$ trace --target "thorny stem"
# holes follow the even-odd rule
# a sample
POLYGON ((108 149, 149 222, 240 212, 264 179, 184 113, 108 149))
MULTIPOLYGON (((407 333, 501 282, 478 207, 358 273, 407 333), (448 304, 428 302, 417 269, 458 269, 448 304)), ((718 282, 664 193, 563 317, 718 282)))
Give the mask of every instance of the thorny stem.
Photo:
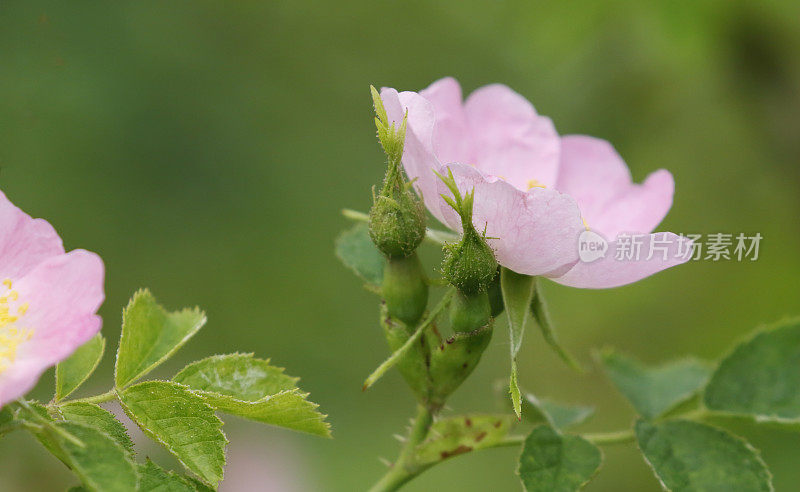
MULTIPOLYGON (((410 461, 413 457, 414 450, 426 437, 432 421, 431 414, 424 407, 420 406, 420 411, 415 421, 408 439, 396 462, 384 476, 371 488, 369 492, 389 492, 397 490, 402 486, 430 467, 415 467, 410 461)), ((627 429, 618 431, 582 434, 581 437, 596 445, 613 445, 631 442, 636 438, 632 429, 627 429)), ((526 436, 510 436, 505 439, 483 449, 510 447, 519 447, 525 442, 526 436)))
POLYGON ((423 405, 419 405, 417 415, 413 423, 407 439, 396 461, 387 472, 370 490, 370 492, 388 492, 395 491, 422 472, 426 468, 414 466, 413 459, 416 448, 427 436, 433 421, 433 415, 431 411, 423 405))

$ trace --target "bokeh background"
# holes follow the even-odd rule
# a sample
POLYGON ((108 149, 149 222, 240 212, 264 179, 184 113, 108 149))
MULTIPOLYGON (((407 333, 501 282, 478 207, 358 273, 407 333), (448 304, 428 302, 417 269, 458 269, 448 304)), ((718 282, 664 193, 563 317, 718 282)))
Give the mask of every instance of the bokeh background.
MULTIPOLYGON (((0 187, 19 207, 56 225, 68 248, 84 247, 101 253, 107 265, 107 300, 102 310, 110 352, 83 392, 104 391, 111 384, 112 356, 119 332, 121 309, 136 288, 148 285, 166 307, 199 305, 208 311, 210 324, 156 375, 170 376, 187 361, 215 352, 252 351, 288 368, 330 415, 336 439, 326 441, 229 418, 230 462, 222 491, 362 491, 384 471, 378 456, 393 458, 399 448, 391 435, 402 430, 414 408, 408 391, 394 373, 364 394, 360 382, 388 353, 376 324, 376 299, 333 257, 333 239, 348 223, 338 215, 341 207, 368 209, 371 186, 382 177, 383 159, 374 136, 368 84, 418 90, 446 74, 458 77, 467 92, 486 83, 504 82, 531 100, 539 112, 553 118, 560 133, 585 133, 612 140, 638 181, 657 168, 671 169, 677 182, 674 207, 660 229, 686 233, 762 233, 761 255, 757 262, 693 262, 624 288, 588 292, 547 283, 545 291, 563 343, 590 366, 593 348, 611 345, 653 363, 688 353, 712 360, 757 326, 800 311, 800 5, 797 1, 681 0, 642 2, 636 0, 547 2, 505 1, 220 1, 52 2, 5 0, 0 3, 0 187)), ((521 354, 521 382, 540 396, 597 406, 597 414, 582 430, 612 430, 629 425, 634 413, 596 369, 584 376, 571 372, 547 349, 537 331, 530 331, 521 354)), ((520 490, 514 471, 517 450, 503 449, 454 459, 422 475, 407 490, 520 490)), ((22 432, 0 441, 0 490, 62 490, 75 483, 67 471, 22 432)), ((492 382, 507 377, 507 340, 501 327, 478 370, 452 399, 453 411, 497 409, 492 382)), ((656 491, 659 487, 633 445, 605 448, 605 465, 589 491, 656 491)), ((800 477, 800 436, 744 426, 740 428, 773 468, 777 490, 795 490, 800 477)), ((43 377, 33 396, 50 399, 52 371, 43 377)), ((180 466, 144 443, 141 451, 180 466)))

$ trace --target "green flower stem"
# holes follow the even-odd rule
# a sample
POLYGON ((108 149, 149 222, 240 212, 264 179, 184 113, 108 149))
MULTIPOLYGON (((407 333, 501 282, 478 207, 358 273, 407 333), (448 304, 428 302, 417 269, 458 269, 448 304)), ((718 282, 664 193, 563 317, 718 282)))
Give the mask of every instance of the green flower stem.
POLYGON ((98 395, 77 399, 63 400, 57 403, 56 402, 56 406, 68 403, 74 403, 78 402, 85 403, 91 403, 96 404, 111 401, 117 399, 118 396, 115 389, 112 389, 104 393, 98 395))
MULTIPOLYGON (((453 243, 458 241, 458 236, 450 232, 435 229, 427 228, 426 233, 425 240, 432 242, 441 246, 448 242, 453 243)), ((369 215, 362 212, 350 209, 342 209, 341 213, 346 218, 358 222, 369 222, 369 215)))
POLYGON ((414 453, 417 446, 424 441, 428 434, 433 421, 433 416, 430 410, 423 405, 419 405, 417 414, 408 437, 402 450, 396 461, 387 472, 370 490, 370 492, 389 492, 397 490, 406 483, 414 478, 428 467, 415 467, 413 461, 414 453))

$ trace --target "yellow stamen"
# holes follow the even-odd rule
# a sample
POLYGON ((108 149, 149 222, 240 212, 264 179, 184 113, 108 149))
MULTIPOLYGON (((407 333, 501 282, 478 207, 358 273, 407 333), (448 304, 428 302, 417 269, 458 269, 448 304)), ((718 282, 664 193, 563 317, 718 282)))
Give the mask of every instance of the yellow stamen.
POLYGON ((584 219, 586 218, 581 217, 582 222, 587 232, 588 230, 589 232, 590 228, 586 220, 584 219))
POLYGON ((535 179, 531 179, 527 181, 527 189, 529 190, 535 187, 540 188, 546 188, 546 185, 542 184, 542 183, 535 179))
POLYGON ((30 340, 35 332, 31 329, 18 327, 16 323, 25 313, 29 307, 29 303, 24 303, 16 307, 17 316, 11 314, 11 306, 8 301, 18 301, 19 295, 17 291, 11 290, 13 285, 11 279, 7 279, 1 282, 8 291, 3 294, 0 298, 0 374, 14 363, 19 345, 30 340))

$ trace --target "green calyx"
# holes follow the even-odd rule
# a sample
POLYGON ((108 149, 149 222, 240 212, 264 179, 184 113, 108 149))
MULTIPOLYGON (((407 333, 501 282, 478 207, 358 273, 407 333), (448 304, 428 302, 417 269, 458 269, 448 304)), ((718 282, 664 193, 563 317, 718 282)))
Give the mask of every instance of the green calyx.
POLYGON ((424 239, 426 231, 426 217, 423 204, 411 188, 411 184, 406 182, 401 164, 406 130, 406 116, 399 127, 390 122, 382 101, 376 89, 371 87, 376 116, 375 120, 379 139, 388 159, 388 166, 381 190, 373 199, 373 205, 369 214, 369 232, 372 240, 383 255, 389 258, 410 256, 424 239))
POLYGON ((463 233, 460 241, 455 244, 448 244, 444 246, 445 257, 442 268, 443 275, 448 282, 455 287, 465 296, 470 297, 478 293, 485 293, 496 276, 498 266, 493 252, 486 241, 485 233, 479 235, 472 223, 472 212, 474 197, 474 189, 462 197, 451 172, 448 168, 448 176, 439 175, 440 179, 446 184, 453 194, 452 198, 442 194, 442 198, 461 216, 463 233))

